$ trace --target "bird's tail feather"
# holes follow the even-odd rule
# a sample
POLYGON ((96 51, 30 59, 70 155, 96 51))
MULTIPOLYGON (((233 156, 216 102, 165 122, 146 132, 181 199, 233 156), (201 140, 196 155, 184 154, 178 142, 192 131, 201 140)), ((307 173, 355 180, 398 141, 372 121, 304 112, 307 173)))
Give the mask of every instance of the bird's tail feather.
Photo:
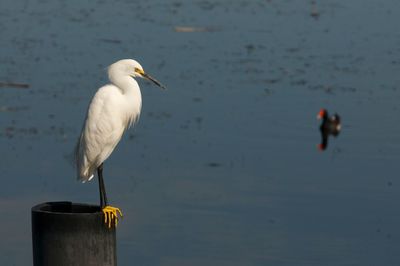
POLYGON ((95 170, 97 169, 93 169, 91 168, 87 158, 84 154, 82 150, 83 145, 84 147, 84 142, 81 135, 76 145, 74 152, 75 162, 77 173, 77 177, 78 181, 84 183, 91 180, 94 176, 95 170))
POLYGON ((78 176, 78 180, 83 183, 87 183, 86 182, 91 180, 94 176, 94 174, 89 175, 91 176, 78 176))

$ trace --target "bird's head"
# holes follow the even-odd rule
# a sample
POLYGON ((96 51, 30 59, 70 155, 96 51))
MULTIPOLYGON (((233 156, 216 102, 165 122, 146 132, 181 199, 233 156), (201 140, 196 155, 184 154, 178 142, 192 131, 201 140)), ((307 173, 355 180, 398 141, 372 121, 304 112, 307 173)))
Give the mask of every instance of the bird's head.
POLYGON ((317 119, 321 119, 325 117, 327 117, 328 114, 326 109, 321 109, 318 114, 317 117, 317 119))
POLYGON ((142 66, 136 60, 130 59, 124 59, 118 61, 111 65, 108 69, 110 79, 110 81, 112 76, 129 76, 133 78, 144 78, 151 81, 158 86, 163 89, 167 88, 163 85, 157 80, 148 74, 144 71, 142 66))

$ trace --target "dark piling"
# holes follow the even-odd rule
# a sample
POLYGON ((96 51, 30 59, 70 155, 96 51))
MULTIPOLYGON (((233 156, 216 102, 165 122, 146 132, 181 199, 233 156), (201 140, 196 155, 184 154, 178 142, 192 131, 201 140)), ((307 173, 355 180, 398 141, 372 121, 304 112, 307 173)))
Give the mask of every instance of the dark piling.
POLYGON ((68 266, 72 265, 99 266, 116 266, 116 234, 115 227, 109 228, 105 225, 103 214, 98 206, 67 202, 49 202, 34 206, 32 209, 32 226, 33 258, 34 266, 68 266))

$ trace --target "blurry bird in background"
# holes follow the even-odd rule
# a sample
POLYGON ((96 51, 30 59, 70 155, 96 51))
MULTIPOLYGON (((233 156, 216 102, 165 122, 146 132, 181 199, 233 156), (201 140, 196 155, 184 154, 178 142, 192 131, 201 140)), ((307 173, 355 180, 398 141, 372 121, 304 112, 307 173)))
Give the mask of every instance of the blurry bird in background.
POLYGON ((318 149, 322 151, 326 149, 328 145, 328 139, 330 135, 337 137, 339 134, 341 130, 341 119, 339 115, 335 113, 334 115, 330 116, 329 115, 327 110, 325 109, 321 109, 317 117, 318 119, 322 119, 322 124, 321 122, 320 128, 321 138, 322 138, 321 142, 318 146, 318 149))

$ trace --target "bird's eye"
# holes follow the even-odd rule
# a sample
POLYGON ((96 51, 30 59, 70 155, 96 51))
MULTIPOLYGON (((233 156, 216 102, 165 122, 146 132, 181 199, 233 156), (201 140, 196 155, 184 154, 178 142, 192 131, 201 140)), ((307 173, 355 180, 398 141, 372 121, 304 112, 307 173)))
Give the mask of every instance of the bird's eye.
POLYGON ((144 71, 142 69, 135 67, 135 72, 141 75, 145 74, 144 73, 144 71))

